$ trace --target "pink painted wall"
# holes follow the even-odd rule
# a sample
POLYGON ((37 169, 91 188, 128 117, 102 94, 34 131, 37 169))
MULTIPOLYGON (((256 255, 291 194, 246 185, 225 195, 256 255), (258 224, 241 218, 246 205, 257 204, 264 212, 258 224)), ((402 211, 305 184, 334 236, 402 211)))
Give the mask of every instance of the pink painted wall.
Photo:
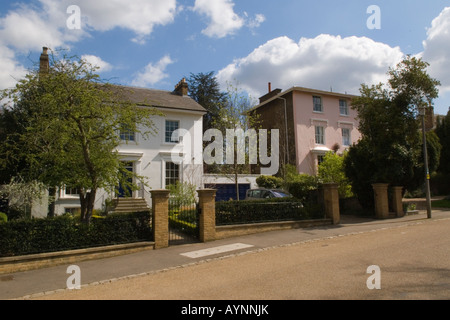
POLYGON ((326 149, 332 149, 336 143, 340 145, 339 153, 343 152, 350 147, 343 145, 342 128, 349 128, 351 140, 350 145, 357 142, 361 136, 358 130, 357 112, 351 109, 351 96, 328 93, 305 92, 295 90, 293 96, 295 136, 296 134, 295 144, 297 156, 297 169, 299 173, 317 174, 317 155, 326 153, 326 149), (317 145, 315 142, 315 125, 324 126, 325 141, 324 145, 317 145), (313 107, 313 96, 319 96, 322 98, 323 112, 314 112, 313 107), (339 100, 347 100, 349 116, 345 116, 340 114, 339 100), (325 150, 318 153, 312 150, 325 150))

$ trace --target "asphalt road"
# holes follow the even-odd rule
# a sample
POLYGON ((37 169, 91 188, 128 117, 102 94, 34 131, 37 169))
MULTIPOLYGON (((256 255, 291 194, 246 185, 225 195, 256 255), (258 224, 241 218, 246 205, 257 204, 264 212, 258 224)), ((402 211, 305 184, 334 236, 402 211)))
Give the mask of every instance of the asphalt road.
MULTIPOLYGON (((366 230, 356 233, 341 235, 275 247, 249 250, 239 254, 213 259, 205 259, 200 263, 107 283, 84 286, 79 290, 65 290, 36 297, 33 299, 48 300, 212 300, 326 300, 332 299, 347 300, 430 300, 450 300, 450 219, 447 215, 442 218, 429 220, 419 219, 406 224, 392 225, 388 228, 366 230), (368 285, 377 283, 371 278, 379 276, 380 289, 369 289, 368 285), (379 266, 379 273, 367 273, 369 266, 379 266)), ((191 247, 185 247, 184 251, 189 251, 191 247)))

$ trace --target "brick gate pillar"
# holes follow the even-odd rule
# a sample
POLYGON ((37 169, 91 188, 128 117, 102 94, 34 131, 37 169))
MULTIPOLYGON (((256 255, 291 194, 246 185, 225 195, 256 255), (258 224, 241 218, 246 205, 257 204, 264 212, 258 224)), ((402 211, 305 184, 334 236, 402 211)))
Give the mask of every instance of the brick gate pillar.
POLYGON ((153 236, 154 234, 155 249, 165 248, 169 246, 169 223, 168 219, 169 213, 169 197, 170 191, 166 190, 155 190, 151 191, 152 201, 152 209, 153 213, 152 224, 153 236))
POLYGON ((215 240, 216 236, 216 229, 215 208, 215 204, 216 190, 212 189, 205 189, 201 190, 198 190, 199 202, 200 209, 201 211, 200 215, 199 236, 201 242, 206 242, 215 240))
POLYGON ((338 185, 334 183, 323 183, 324 198, 325 212, 327 218, 332 219, 334 225, 339 224, 340 222, 339 196, 338 189, 338 185))
POLYGON ((389 216, 389 212, 388 191, 388 184, 380 183, 376 184, 373 184, 375 205, 375 212, 376 218, 381 219, 387 219, 389 216))
POLYGON ((404 216, 403 205, 403 201, 402 203, 403 197, 403 187, 399 186, 394 186, 393 188, 392 186, 393 194, 393 207, 395 214, 396 212, 397 217, 402 217, 404 216))

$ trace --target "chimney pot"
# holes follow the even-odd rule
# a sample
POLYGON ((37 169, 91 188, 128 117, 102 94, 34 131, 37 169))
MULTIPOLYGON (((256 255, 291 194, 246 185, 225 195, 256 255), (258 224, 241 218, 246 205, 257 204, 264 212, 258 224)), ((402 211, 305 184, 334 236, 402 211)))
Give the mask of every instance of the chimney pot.
POLYGON ((48 52, 48 48, 47 47, 43 47, 43 51, 40 57, 40 70, 39 68, 40 73, 49 73, 50 69, 48 52))
POLYGON ((188 85, 185 78, 183 78, 175 87, 175 93, 176 93, 181 96, 187 96, 188 94, 188 85))
POLYGON ((268 91, 270 94, 272 90, 271 87, 271 82, 269 82, 268 85, 268 91))

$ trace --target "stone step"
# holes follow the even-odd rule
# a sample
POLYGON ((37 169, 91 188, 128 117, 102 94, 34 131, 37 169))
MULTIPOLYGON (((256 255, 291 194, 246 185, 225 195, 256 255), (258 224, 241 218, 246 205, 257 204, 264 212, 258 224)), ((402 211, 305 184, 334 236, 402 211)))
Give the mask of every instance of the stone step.
POLYGON ((117 199, 113 202, 115 202, 115 206, 113 210, 113 212, 118 213, 126 213, 133 212, 146 211, 150 209, 149 205, 148 204, 145 199, 123 198, 119 199, 117 199))

